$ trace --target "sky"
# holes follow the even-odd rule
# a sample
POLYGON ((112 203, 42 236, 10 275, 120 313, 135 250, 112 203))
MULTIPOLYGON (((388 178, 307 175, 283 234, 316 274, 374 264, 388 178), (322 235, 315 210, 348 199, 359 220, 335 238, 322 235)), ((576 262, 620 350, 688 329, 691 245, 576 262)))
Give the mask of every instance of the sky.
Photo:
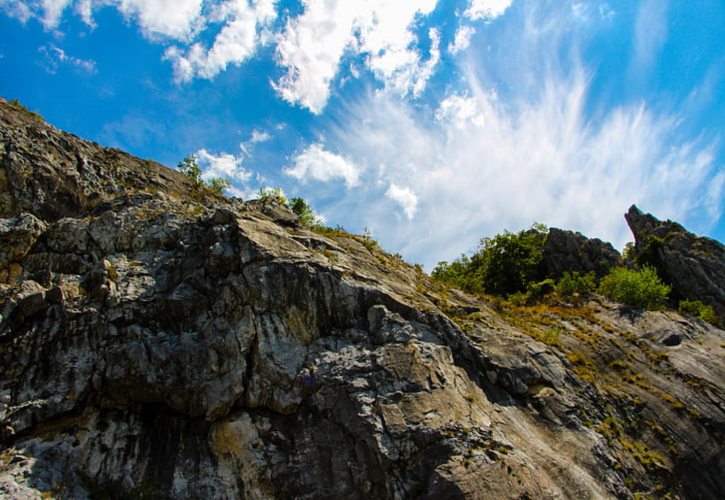
POLYGON ((482 237, 526 228, 535 222, 573 230, 608 241, 621 249, 632 237, 622 216, 632 203, 662 219, 675 219, 693 232, 724 241, 725 155, 722 132, 725 121, 725 3, 720 0, 233 0, 0 0, 0 96, 19 101, 62 130, 172 167, 193 152, 207 177, 227 177, 232 183, 228 195, 254 199, 261 188, 281 187, 288 197, 303 196, 328 224, 361 234, 367 228, 385 249, 427 268, 474 250, 482 237))

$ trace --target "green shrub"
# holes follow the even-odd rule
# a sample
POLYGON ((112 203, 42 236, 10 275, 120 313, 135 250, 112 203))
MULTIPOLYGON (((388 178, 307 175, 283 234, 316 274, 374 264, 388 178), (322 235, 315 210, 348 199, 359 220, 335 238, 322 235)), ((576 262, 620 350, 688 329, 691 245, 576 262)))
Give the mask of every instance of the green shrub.
POLYGON ((27 107, 20 103, 18 99, 16 98, 9 101, 9 104, 18 110, 37 121, 43 122, 44 121, 41 115, 28 109, 27 107))
POLYGON ((680 313, 692 316, 712 324, 718 327, 719 322, 716 314, 712 306, 703 304, 700 300, 680 300, 678 309, 680 313))
POLYGON ((322 224, 321 220, 314 211, 304 199, 299 197, 292 198, 287 204, 289 208, 298 216, 300 223, 307 226, 318 226, 322 224))
POLYGON ((470 257, 463 256, 452 263, 440 262, 431 275, 437 278, 470 291, 483 292, 504 296, 526 291, 527 286, 542 279, 541 265, 543 258, 542 247, 548 230, 544 225, 535 224, 529 229, 515 233, 505 232, 490 238, 483 238, 477 251, 470 257))
POLYGON ((537 282, 530 282, 527 286, 526 294, 529 301, 534 301, 540 299, 546 295, 554 291, 556 286, 555 281, 552 279, 548 278, 544 280, 537 282))
POLYGON ((195 155, 190 154, 178 163, 178 170, 190 180, 194 188, 199 188, 203 183, 201 176, 202 172, 195 155))
POLYGON ((470 260, 466 255, 461 255, 461 257, 450 263, 446 261, 440 261, 432 271, 431 276, 439 280, 459 288, 472 291, 478 291, 474 285, 472 277, 472 273, 469 272, 470 268, 470 260))
POLYGON ((667 281, 667 273, 662 261, 662 252, 664 247, 665 241, 661 238, 654 235, 649 235, 644 238, 639 250, 636 254, 635 261, 638 266, 645 267, 650 267, 655 270, 660 278, 667 281))
POLYGON ((258 195, 261 202, 266 203, 274 202, 277 203, 287 205, 287 199, 282 189, 278 187, 276 188, 260 188, 258 195))
POLYGON ((514 233, 505 232, 490 238, 483 238, 478 253, 473 257, 480 261, 477 274, 480 276, 481 286, 485 292, 501 295, 524 291, 529 283, 542 277, 540 268, 543 257, 542 247, 546 234, 546 229, 541 226, 534 225, 531 229, 514 233))
POLYGON ((659 307, 666 301, 670 291, 670 287, 662 283, 655 270, 650 267, 645 267, 640 271, 633 270, 625 267, 619 267, 614 269, 602 279, 598 291, 602 294, 617 302, 643 308, 654 309, 659 307))
POLYGON ((204 188, 209 191, 216 194, 222 194, 223 190, 230 186, 230 181, 225 178, 213 178, 209 179, 205 182, 202 178, 202 171, 194 154, 190 154, 178 163, 178 170, 187 177, 190 181, 194 190, 198 191, 204 188))
POLYGON ((230 187, 230 181, 225 178, 210 178, 206 183, 207 188, 213 192, 217 194, 222 194, 223 190, 230 187))
POLYGON ((575 272, 565 272, 556 284, 555 290, 560 296, 567 297, 577 294, 584 294, 593 291, 596 287, 596 279, 594 271, 583 275, 578 272, 574 271, 575 272))

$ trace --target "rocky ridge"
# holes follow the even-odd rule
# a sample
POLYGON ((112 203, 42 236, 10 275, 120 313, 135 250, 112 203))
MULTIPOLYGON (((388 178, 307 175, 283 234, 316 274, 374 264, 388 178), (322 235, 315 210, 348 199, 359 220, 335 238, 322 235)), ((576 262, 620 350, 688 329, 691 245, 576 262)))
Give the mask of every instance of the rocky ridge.
POLYGON ((632 498, 638 494, 685 498, 722 497, 725 492, 723 330, 674 312, 629 310, 597 296, 574 303, 518 307, 492 298, 476 297, 448 288, 379 248, 369 239, 338 231, 310 232, 282 205, 225 199, 196 191, 179 173, 61 132, 13 105, 0 101, 0 411, 3 450, 0 454, 0 492, 19 498, 155 497, 166 498, 632 498))
POLYGON ((713 239, 697 236, 687 231, 679 224, 670 220, 661 221, 650 214, 645 214, 635 206, 631 206, 625 217, 636 239, 631 258, 656 268, 663 280, 672 286, 672 296, 674 300, 683 299, 695 299, 713 307, 719 316, 721 323, 725 325, 725 246, 713 239))

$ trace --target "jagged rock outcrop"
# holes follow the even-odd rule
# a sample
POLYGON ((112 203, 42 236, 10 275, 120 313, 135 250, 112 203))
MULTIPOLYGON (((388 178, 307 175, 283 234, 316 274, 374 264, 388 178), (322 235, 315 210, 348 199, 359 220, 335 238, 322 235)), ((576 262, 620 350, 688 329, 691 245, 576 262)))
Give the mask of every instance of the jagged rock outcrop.
POLYGON ((545 276, 556 279, 560 278, 564 272, 577 272, 581 274, 593 272, 600 278, 605 275, 620 263, 621 257, 618 251, 610 244, 595 238, 588 238, 580 233, 556 228, 549 228, 542 249, 543 256, 542 263, 545 276))
POLYGON ((0 286, 0 427, 0 494, 37 499, 41 492, 60 497, 253 498, 631 498, 637 493, 711 499, 725 494, 723 331, 672 312, 630 311, 596 296, 583 305, 516 307, 451 290, 380 249, 369 239, 336 231, 310 232, 284 206, 221 199, 193 189, 180 174, 63 133, 0 101, 0 175, 2 264, 7 271, 0 286))
POLYGON ((672 300, 687 299, 698 300, 713 307, 718 315, 722 324, 725 324, 725 246, 713 239, 697 236, 687 231, 678 223, 671 221, 660 221, 650 214, 645 214, 633 205, 625 215, 628 224, 635 238, 635 244, 631 258, 642 263, 655 267, 661 278, 672 286, 672 300))

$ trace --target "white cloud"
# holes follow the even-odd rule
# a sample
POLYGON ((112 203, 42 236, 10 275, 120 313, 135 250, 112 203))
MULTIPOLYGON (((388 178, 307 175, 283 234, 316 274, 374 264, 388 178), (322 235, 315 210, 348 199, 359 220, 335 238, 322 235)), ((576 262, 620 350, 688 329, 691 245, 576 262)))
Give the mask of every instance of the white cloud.
POLYGON ((46 28, 53 28, 57 27, 64 10, 72 3, 72 0, 42 0, 43 15, 42 22, 46 28))
POLYGON ((76 4, 76 11, 81 17, 84 23, 90 27, 95 28, 95 23, 93 19, 93 0, 79 0, 76 4))
POLYGON ((469 6, 463 15, 472 20, 477 20, 482 19, 490 21, 504 14, 506 10, 510 7, 512 0, 470 0, 469 6))
POLYGON ((467 48, 470 44, 472 36, 475 34, 475 30, 473 27, 466 25, 461 25, 456 32, 453 43, 449 47, 449 52, 453 54, 461 52, 467 48))
POLYGON ((28 5, 24 1, 18 0, 0 0, 0 9, 7 15, 18 20, 23 24, 33 17, 33 13, 28 5))
POLYGON ((668 0, 644 0, 640 5, 638 10, 634 28, 634 53, 630 62, 629 75, 630 79, 639 85, 647 78, 667 38, 668 26, 668 0))
POLYGON ((288 70, 277 83, 276 88, 282 97, 292 103, 298 103, 316 113, 320 113, 325 106, 330 95, 330 87, 337 74, 343 55, 348 51, 352 54, 366 54, 366 65, 387 85, 403 94, 420 92, 438 60, 438 35, 436 31, 430 31, 431 47, 429 56, 425 61, 411 46, 416 40, 410 28, 417 16, 430 14, 436 4, 436 0, 425 0, 398 2, 383 0, 304 0, 305 12, 289 22, 277 45, 278 64, 288 70))
POLYGON ((254 129, 249 140, 250 143, 254 144, 258 143, 262 143, 271 140, 271 135, 267 132, 254 129))
POLYGON ((52 44, 48 44, 39 48, 38 52, 44 56, 41 62, 44 69, 51 74, 56 74, 61 65, 68 65, 77 69, 85 73, 92 74, 96 73, 96 65, 95 61, 78 58, 69 55, 62 49, 52 44))
POLYGON ((416 97, 423 90, 439 59, 439 48, 440 36, 437 30, 432 28, 428 32, 431 43, 428 59, 422 58, 418 51, 410 48, 417 41, 410 29, 417 16, 424 16, 430 14, 436 6, 437 0, 424 0, 405 2, 388 2, 384 0, 370 1, 370 10, 362 13, 359 22, 359 52, 368 54, 367 65, 381 81, 402 95, 412 94, 416 97))
POLYGON ((284 169, 284 173, 303 181, 303 182, 310 178, 318 181, 327 182, 336 179, 343 179, 348 188, 356 186, 359 182, 361 172, 360 168, 345 158, 325 150, 321 144, 312 144, 294 158, 294 166, 284 169))
POLYGON ((417 210, 418 199, 414 192, 409 187, 398 187, 395 183, 391 183, 386 193, 386 196, 400 205, 409 220, 412 220, 417 210))
POLYGON ((590 117, 586 114, 588 75, 580 71, 567 75, 546 75, 541 80, 539 93, 503 102, 480 84, 475 75, 468 73, 469 93, 444 99, 432 124, 415 106, 374 93, 345 109, 343 121, 325 132, 329 143, 357 164, 382 165, 381 170, 369 170, 361 182, 366 186, 386 185, 385 195, 410 208, 405 214, 415 222, 404 227, 393 226, 377 191, 372 188, 363 199, 343 199, 333 209, 340 213, 365 214, 363 219, 345 224, 375 227, 384 245, 428 266, 474 248, 479 238, 502 231, 523 229, 536 221, 606 239, 621 247, 631 236, 621 216, 632 203, 659 216, 685 222, 694 215, 706 214, 706 220, 716 221, 722 212, 724 175, 718 174, 713 143, 702 140, 685 140, 680 136, 678 117, 655 112, 643 104, 624 106, 590 117), (419 205, 405 204, 401 185, 419 200, 419 205))
MULTIPOLYGON (((177 39, 186 39, 190 37, 201 14, 202 0, 116 0, 112 2, 125 17, 136 20, 144 32, 148 37, 162 36, 177 39)), ((102 6, 102 2, 97 2, 102 6)))
POLYGON ((248 157, 252 157, 252 152, 255 146, 258 144, 269 141, 271 139, 271 135, 267 132, 254 129, 251 134, 248 140, 243 142, 239 146, 241 151, 244 155, 248 157))
POLYGON ((6 12, 24 22, 31 18, 38 18, 45 28, 51 30, 58 28, 65 11, 75 3, 75 10, 85 23, 94 27, 93 11, 106 6, 113 6, 125 17, 138 23, 145 35, 150 38, 164 37, 174 39, 187 39, 192 35, 197 24, 200 20, 203 0, 39 0, 28 2, 13 0, 5 0, 0 5, 6 12))
MULTIPOLYGON (((432 27, 418 40, 419 21, 433 11, 438 0, 302 0, 303 13, 289 19, 280 32, 272 32, 278 13, 277 0, 36 0, 30 2, 18 0, 0 0, 3 11, 24 22, 35 17, 49 30, 58 29, 65 13, 70 10, 89 26, 95 29, 94 12, 104 7, 114 7, 130 22, 135 23, 148 40, 167 45, 163 58, 172 62, 175 81, 184 83, 196 78, 212 79, 232 65, 239 66, 254 56, 261 45, 276 45, 276 62, 285 73, 273 84, 280 95, 289 102, 320 113, 325 107, 346 53, 369 70, 390 90, 405 96, 420 96, 440 60, 440 32, 432 27), (216 33, 210 45, 201 40, 201 35, 216 33)), ((358 70, 351 70, 352 77, 357 78, 358 70)))
POLYGON ((474 97, 467 97, 459 95, 452 95, 442 101, 436 111, 435 115, 436 121, 447 123, 458 129, 465 129, 469 124, 478 127, 482 126, 484 118, 477 101, 474 97))
POLYGON ((207 179, 220 177, 229 179, 231 181, 245 183, 250 179, 252 174, 242 167, 243 157, 234 155, 227 153, 222 153, 218 155, 209 152, 205 149, 200 149, 196 154, 199 164, 202 169, 202 179, 207 179))
POLYGON ((345 50, 353 41, 352 31, 355 19, 355 7, 348 6, 344 0, 305 0, 305 13, 288 23, 285 33, 278 42, 277 49, 278 65, 288 69, 286 73, 277 83, 275 87, 283 98, 292 103, 299 103, 315 113, 320 113, 329 98, 331 81, 337 73, 340 60, 345 50))
POLYGON ((164 57, 172 61, 175 78, 178 82, 187 82, 196 77, 211 79, 227 68, 229 64, 238 66, 254 55, 257 48, 262 42, 262 29, 272 23, 276 17, 276 13, 273 0, 260 0, 249 3, 245 0, 237 0, 224 3, 214 12, 213 19, 224 24, 220 32, 216 35, 213 45, 208 49, 200 43, 195 43, 187 51, 176 46, 168 47, 164 57))

